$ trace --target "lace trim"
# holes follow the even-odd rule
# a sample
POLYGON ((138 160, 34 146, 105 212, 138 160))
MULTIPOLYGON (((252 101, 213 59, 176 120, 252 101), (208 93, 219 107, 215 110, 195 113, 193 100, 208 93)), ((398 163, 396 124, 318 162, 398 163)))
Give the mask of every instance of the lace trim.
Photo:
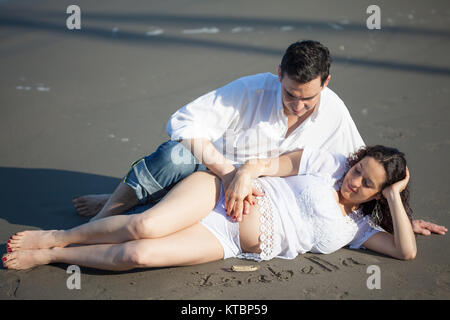
MULTIPOLYGON (((269 198, 265 195, 263 196, 257 197, 260 213, 260 223, 261 221, 260 229, 261 233, 259 238, 260 240, 260 247, 261 253, 242 253, 238 255, 238 258, 250 259, 258 261, 264 260, 268 260, 273 258, 274 246, 274 224, 273 211, 271 203, 269 198)), ((257 190, 261 192, 265 192, 264 191, 261 185, 258 181, 254 181, 254 185, 257 190)))
POLYGON ((363 216, 361 212, 360 213, 360 208, 357 209, 351 212, 347 215, 343 216, 344 220, 347 224, 354 225, 356 225, 359 220, 363 218, 363 216))
POLYGON ((354 211, 352 211, 349 215, 345 216, 347 222, 351 222, 354 223, 362 219, 366 219, 365 220, 371 228, 381 231, 383 229, 371 219, 371 217, 363 215, 361 206, 359 208, 354 211), (354 219, 350 218, 352 217, 356 218, 354 219))

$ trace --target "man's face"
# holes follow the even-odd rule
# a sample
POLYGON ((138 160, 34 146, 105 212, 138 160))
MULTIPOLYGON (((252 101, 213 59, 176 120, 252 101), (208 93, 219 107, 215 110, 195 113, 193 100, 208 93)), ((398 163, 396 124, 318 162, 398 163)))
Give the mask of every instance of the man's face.
POLYGON ((322 87, 320 76, 306 83, 302 84, 294 80, 290 79, 288 75, 281 75, 281 71, 280 67, 278 73, 281 84, 283 108, 286 115, 289 116, 295 116, 300 117, 309 112, 312 113, 315 107, 319 105, 320 101, 320 94, 323 89, 328 84, 329 78, 326 81, 322 87))

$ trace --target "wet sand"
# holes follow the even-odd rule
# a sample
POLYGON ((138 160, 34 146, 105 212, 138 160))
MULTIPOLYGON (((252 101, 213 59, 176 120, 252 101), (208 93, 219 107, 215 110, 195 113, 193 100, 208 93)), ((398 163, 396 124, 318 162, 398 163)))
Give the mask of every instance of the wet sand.
MULTIPOLYGON (((384 144, 397 147, 406 153, 411 171, 412 205, 416 217, 450 226, 449 214, 450 96, 450 6, 447 1, 412 2, 408 1, 381 2, 381 30, 368 30, 366 24, 368 2, 354 1, 286 1, 284 6, 272 1, 152 1, 137 1, 131 6, 122 1, 78 1, 81 11, 81 30, 71 31, 66 28, 66 7, 73 3, 57 1, 5 1, 0 1, 0 165, 1 179, 0 241, 2 255, 9 237, 16 232, 28 229, 56 229, 73 227, 88 220, 77 215, 71 205, 72 197, 83 194, 112 192, 133 161, 149 153, 166 140, 165 125, 170 115, 189 101, 239 77, 261 72, 275 72, 285 48, 297 39, 317 39, 328 46, 334 59, 330 86, 345 102, 367 144, 384 144)), ((116 273, 81 268, 81 290, 69 290, 66 285, 68 266, 63 264, 44 266, 26 271, 0 270, 0 299, 341 299, 450 299, 450 261, 448 236, 417 237, 418 253, 416 260, 404 262, 366 251, 343 249, 330 255, 307 254, 290 261, 277 259, 261 263, 258 271, 247 273, 229 272, 231 265, 254 263, 233 259, 196 266, 140 270, 116 273), (380 266, 382 288, 369 290, 367 268, 372 265, 380 266)))

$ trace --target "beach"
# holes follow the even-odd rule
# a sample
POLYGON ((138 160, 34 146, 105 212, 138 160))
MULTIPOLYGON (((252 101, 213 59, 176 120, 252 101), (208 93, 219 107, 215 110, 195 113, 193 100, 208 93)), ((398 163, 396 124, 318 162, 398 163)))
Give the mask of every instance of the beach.
MULTIPOLYGON (((20 230, 65 229, 85 223, 89 219, 77 215, 71 199, 82 194, 112 193, 134 161, 150 153, 168 139, 165 129, 169 117, 182 106, 202 95, 243 76, 266 72, 276 73, 284 51, 290 43, 305 39, 319 40, 329 48, 333 59, 329 86, 346 104, 366 144, 382 144, 398 148, 406 154, 411 175, 411 203, 415 218, 450 226, 449 194, 450 120, 450 4, 446 1, 380 1, 381 29, 368 29, 369 1, 235 1, 201 1, 187 0, 149 1, 39 1, 4 1, 0 2, 0 168, 1 176, 0 250, 4 255, 9 237, 20 230), (75 3, 81 10, 80 29, 68 29, 66 8, 75 3)), ((188 300, 243 299, 257 300, 376 299, 450 299, 450 244, 448 235, 417 236, 418 257, 410 261, 401 261, 366 250, 343 249, 328 255, 306 253, 293 260, 276 259, 260 263, 231 259, 195 266, 148 269, 125 272, 102 271, 81 267, 81 288, 68 289, 68 264, 54 264, 23 271, 0 269, 0 300, 47 299, 111 299, 188 300), (381 279, 379 288, 370 287, 371 266, 378 266, 381 279), (260 269, 250 272, 232 272, 232 265, 257 265, 260 269)))

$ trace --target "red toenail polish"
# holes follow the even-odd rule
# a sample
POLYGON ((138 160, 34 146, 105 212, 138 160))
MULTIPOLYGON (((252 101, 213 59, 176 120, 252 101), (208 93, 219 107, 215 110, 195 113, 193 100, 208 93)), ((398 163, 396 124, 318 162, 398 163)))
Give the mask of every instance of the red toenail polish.
POLYGON ((12 250, 8 248, 7 250, 8 252, 12 252, 12 250))
POLYGON ((2 257, 2 261, 7 261, 7 258, 5 256, 3 259, 2 257))

